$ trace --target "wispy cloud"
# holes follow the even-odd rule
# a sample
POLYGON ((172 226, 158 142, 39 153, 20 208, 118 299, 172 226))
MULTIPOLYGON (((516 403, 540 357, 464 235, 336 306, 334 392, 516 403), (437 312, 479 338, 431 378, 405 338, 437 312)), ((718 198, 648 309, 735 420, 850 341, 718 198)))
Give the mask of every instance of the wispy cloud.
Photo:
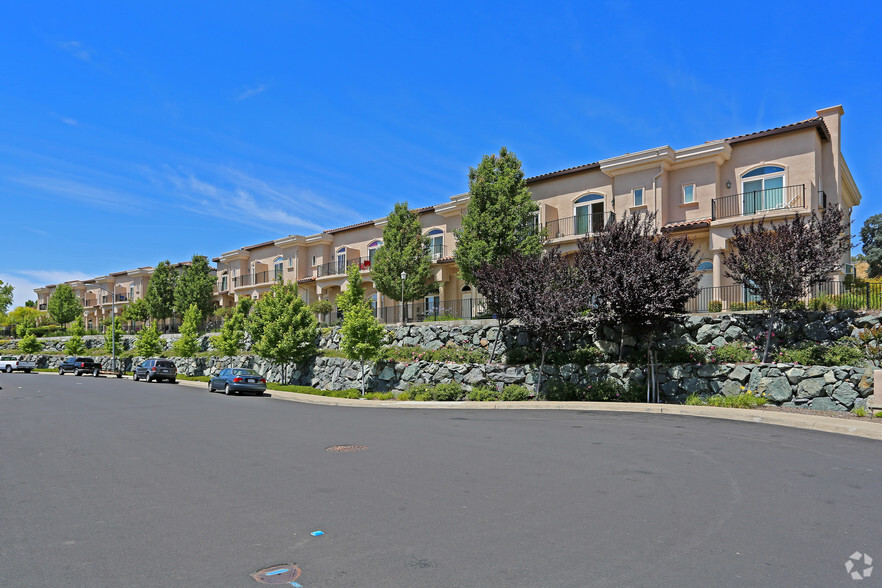
POLYGON ((85 62, 91 62, 92 58, 96 51, 88 47, 80 41, 67 41, 59 43, 60 47, 74 57, 85 62))
POLYGON ((135 198, 128 194, 77 180, 64 179, 56 177, 36 176, 21 176, 10 178, 14 182, 47 195, 68 200, 72 200, 92 206, 115 209, 128 208, 135 198))
POLYGON ((266 84, 262 84, 254 88, 249 88, 236 97, 236 101, 241 101, 253 97, 262 93, 267 90, 268 86, 266 84))
POLYGON ((357 214, 345 208, 328 202, 310 190, 286 186, 276 186, 238 170, 226 167, 212 169, 200 177, 192 171, 167 166, 155 178, 158 184, 171 190, 177 198, 177 205, 187 211, 235 222, 263 229, 272 228, 285 231, 315 233, 343 219, 357 218, 357 214), (211 180, 205 179, 205 175, 211 176, 211 180))

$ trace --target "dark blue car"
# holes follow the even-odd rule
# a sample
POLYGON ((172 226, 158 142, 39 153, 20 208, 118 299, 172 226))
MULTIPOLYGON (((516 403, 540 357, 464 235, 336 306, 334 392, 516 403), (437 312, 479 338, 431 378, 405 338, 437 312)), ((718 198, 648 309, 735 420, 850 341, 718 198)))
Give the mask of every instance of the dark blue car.
POLYGON ((228 368, 223 370, 216 376, 211 378, 208 384, 209 392, 213 392, 217 390, 223 390, 228 396, 234 392, 239 393, 251 393, 257 395, 262 395, 266 390, 266 380, 255 371, 247 368, 228 368))

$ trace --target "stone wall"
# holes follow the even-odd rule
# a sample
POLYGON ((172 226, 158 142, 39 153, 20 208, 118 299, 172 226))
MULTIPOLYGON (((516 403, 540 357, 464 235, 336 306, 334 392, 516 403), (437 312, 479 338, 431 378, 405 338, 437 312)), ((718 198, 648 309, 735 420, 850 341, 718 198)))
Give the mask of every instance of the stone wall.
MULTIPOLYGON (((765 335, 765 314, 754 312, 740 312, 731 314, 687 315, 674 319, 659 345, 663 348, 692 344, 719 346, 729 342, 756 343, 757 338, 765 335)), ((880 324, 880 316, 854 311, 822 312, 803 312, 787 311, 779 317, 773 329, 778 346, 790 346, 803 341, 830 343, 844 336, 854 336, 862 329, 880 324)), ((440 322, 388 327, 390 345, 413 345, 431 349, 438 349, 444 346, 457 346, 471 349, 491 347, 498 331, 497 326, 440 322)), ((618 356, 619 336, 614 329, 602 328, 599 333, 573 334, 569 347, 595 345, 613 358, 618 356)), ((497 353, 501 354, 516 347, 535 346, 529 334, 519 325, 511 325, 504 330, 497 353)), ((339 327, 322 328, 318 344, 320 348, 338 349, 340 340, 339 327)), ((67 337, 39 339, 47 349, 62 352, 67 337)), ((84 336, 84 343, 91 353, 103 349, 103 336, 84 336)), ((630 335, 624 339, 626 355, 639 343, 630 335)), ((207 351, 210 347, 210 333, 199 337, 200 348, 207 351)), ((127 334, 122 341, 124 350, 133 348, 135 337, 127 334)), ((161 335, 167 349, 180 335, 161 335)), ((17 341, 0 342, 0 349, 16 349, 17 341)))
MULTIPOLYGON (((802 406, 822 410, 852 410, 866 405, 866 400, 873 390, 873 368, 845 366, 829 367, 782 364, 684 364, 660 367, 659 380, 664 402, 681 403, 691 393, 733 395, 748 390, 765 395, 771 403, 781 406, 802 406)), ((467 391, 476 386, 491 386, 499 388, 507 384, 534 385, 537 369, 530 366, 495 364, 465 364, 418 362, 378 362, 368 364, 367 386, 374 391, 401 391, 416 383, 460 383, 467 391)), ((255 356, 246 355, 234 357, 173 358, 181 373, 194 376, 213 375, 227 367, 247 367, 255 369, 270 381, 310 386, 323 389, 340 390, 361 387, 361 368, 360 363, 333 357, 316 357, 305 365, 290 366, 283 372, 282 368, 255 356)), ((619 364, 600 364, 581 366, 571 365, 545 366, 546 378, 564 381, 576 386, 587 386, 597 381, 614 380, 627 387, 630 383, 645 385, 645 374, 643 368, 619 364)), ((64 359, 60 356, 34 355, 25 358, 35 361, 38 367, 54 369, 64 359)), ((142 358, 120 359, 120 368, 129 372, 142 358)), ((98 357, 105 367, 110 367, 110 357, 98 357)))

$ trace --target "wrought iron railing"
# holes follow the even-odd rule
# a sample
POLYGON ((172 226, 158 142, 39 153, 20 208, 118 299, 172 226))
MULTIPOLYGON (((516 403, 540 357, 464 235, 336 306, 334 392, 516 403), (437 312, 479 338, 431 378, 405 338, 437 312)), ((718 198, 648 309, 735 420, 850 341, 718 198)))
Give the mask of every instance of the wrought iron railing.
POLYGON ((595 213, 548 221, 545 225, 546 228, 547 238, 552 239, 573 236, 581 236, 590 235, 599 231, 607 224, 615 221, 614 213, 610 212, 604 212, 602 213, 595 213))
MULTIPOLYGON (((877 310, 882 309, 882 283, 839 281, 830 280, 811 288, 807 295, 793 304, 795 308, 824 310, 835 309, 854 309, 877 310)), ((739 284, 716 287, 700 288, 698 295, 691 299, 686 307, 686 313, 696 313, 749 310, 761 310, 766 307, 765 302, 757 295, 739 284)))
POLYGON ((775 210, 805 208, 805 184, 753 191, 712 199, 712 220, 739 216, 747 216, 775 210))

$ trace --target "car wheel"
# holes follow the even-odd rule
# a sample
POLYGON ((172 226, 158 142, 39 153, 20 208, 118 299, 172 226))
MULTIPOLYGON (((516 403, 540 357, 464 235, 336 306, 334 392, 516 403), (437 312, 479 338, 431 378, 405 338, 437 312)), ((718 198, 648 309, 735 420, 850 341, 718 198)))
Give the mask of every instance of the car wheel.
POLYGON ((59 367, 58 371, 58 375, 63 376, 65 372, 64 372, 63 368, 59 367))
POLYGON ((7 365, 5 369, 6 373, 12 373, 13 371, 11 365, 7 365))
POLYGON ((93 378, 94 377, 98 377, 100 374, 100 370, 97 368, 95 368, 92 373, 93 378))
POLYGON ((169 383, 174 384, 176 384, 177 383, 175 378, 171 378, 170 380, 169 378, 169 383))
POLYGON ((137 382, 139 381, 139 377, 137 373, 138 372, 134 372, 132 377, 133 381, 137 382))
POLYGON ((208 391, 211 393, 215 392, 210 379, 208 382, 208 391))
POLYGON ((151 376, 149 374, 146 378, 147 383, 152 383, 154 380, 155 379, 151 376))
POLYGON ((231 395, 232 393, 229 384, 225 384, 224 391, 226 395, 231 395))
POLYGON ((32 370, 30 369, 26 369, 24 370, 27 374, 31 373, 32 370))
POLYGON ((80 376, 82 375, 82 372, 78 370, 76 371, 75 372, 75 376, 79 377, 80 376))

